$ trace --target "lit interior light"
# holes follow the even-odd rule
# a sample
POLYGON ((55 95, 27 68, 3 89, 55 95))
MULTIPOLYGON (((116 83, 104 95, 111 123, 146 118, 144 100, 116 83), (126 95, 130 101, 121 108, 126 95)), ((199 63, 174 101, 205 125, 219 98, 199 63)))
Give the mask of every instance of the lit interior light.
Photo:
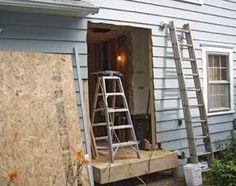
POLYGON ((121 61, 122 59, 122 58, 119 54, 117 57, 117 61, 121 61))

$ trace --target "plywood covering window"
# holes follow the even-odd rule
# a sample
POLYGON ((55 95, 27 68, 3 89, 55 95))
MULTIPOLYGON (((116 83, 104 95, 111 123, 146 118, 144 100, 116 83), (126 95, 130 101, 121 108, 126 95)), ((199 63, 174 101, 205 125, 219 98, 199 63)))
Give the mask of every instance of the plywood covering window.
POLYGON ((232 111, 233 105, 233 72, 232 70, 233 66, 232 53, 232 49, 215 47, 203 47, 203 51, 204 79, 204 87, 205 96, 206 100, 205 100, 208 110, 208 114, 218 114, 232 111))

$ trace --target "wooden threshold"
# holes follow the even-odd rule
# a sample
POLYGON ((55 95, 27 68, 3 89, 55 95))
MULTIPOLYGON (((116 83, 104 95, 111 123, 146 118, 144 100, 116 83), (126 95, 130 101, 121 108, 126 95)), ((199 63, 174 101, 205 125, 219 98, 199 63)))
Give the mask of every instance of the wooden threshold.
POLYGON ((135 177, 161 171, 170 169, 177 168, 178 164, 178 159, 176 153, 160 150, 146 151, 140 150, 140 154, 141 158, 137 158, 136 153, 132 149, 128 148, 122 148, 116 154, 114 163, 110 163, 109 155, 107 151, 103 151, 99 152, 99 157, 97 160, 93 160, 92 163, 95 182, 102 184, 118 181, 135 177))

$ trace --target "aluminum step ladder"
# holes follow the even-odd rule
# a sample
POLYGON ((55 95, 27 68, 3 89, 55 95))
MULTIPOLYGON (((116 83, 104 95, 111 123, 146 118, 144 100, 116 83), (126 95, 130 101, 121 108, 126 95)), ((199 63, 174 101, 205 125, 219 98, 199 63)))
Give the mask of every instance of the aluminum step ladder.
POLYGON ((199 163, 199 157, 201 156, 207 160, 208 166, 214 157, 212 149, 210 136, 205 106, 202 89, 197 64, 197 59, 195 53, 191 31, 189 24, 185 24, 182 28, 177 28, 172 20, 169 25, 169 29, 174 57, 175 62, 178 81, 184 116, 189 149, 191 163, 199 163), (199 140, 203 140, 204 146, 203 152, 197 152, 196 142, 199 140), (196 125, 200 125, 201 129, 201 135, 194 134, 196 125), (189 96, 190 94, 194 95, 196 103, 190 104, 189 96), (182 67, 185 65, 182 63, 190 63, 191 72, 186 73, 189 69, 182 67), (192 118, 196 118, 193 113, 197 108, 197 120, 192 118), (189 87, 189 82, 192 81, 193 87, 189 87))
POLYGON ((138 144, 135 133, 130 114, 124 91, 120 77, 122 76, 119 72, 115 71, 102 71, 95 73, 97 76, 97 83, 95 91, 94 103, 93 107, 92 118, 91 117, 92 123, 93 131, 95 138, 95 147, 98 151, 102 149, 109 149, 110 153, 111 162, 114 162, 114 157, 120 147, 131 147, 137 154, 138 158, 140 157, 138 144), (122 139, 122 135, 119 133, 124 133, 124 132, 128 133, 128 139, 122 139), (123 122, 118 121, 121 117, 123 122), (100 131, 103 130, 100 134, 98 128, 100 128, 100 131))

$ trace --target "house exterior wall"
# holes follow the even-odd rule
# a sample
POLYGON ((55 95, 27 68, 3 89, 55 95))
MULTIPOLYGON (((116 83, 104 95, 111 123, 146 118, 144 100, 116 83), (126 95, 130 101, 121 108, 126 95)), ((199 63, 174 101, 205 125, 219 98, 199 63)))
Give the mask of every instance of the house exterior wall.
MULTIPOLYGON (((203 5, 188 2, 180 0, 160 0, 156 1, 148 0, 91 0, 89 1, 100 8, 98 14, 87 16, 86 20, 96 23, 103 23, 119 25, 125 25, 152 29, 153 70, 154 75, 155 113, 156 113, 157 139, 161 144, 164 149, 185 151, 188 155, 188 146, 186 138, 186 133, 184 124, 178 127, 178 120, 183 121, 183 112, 180 99, 178 92, 178 82, 176 78, 175 64, 172 58, 173 54, 167 30, 161 30, 160 25, 162 21, 169 21, 174 20, 177 26, 181 26, 186 23, 190 23, 193 33, 194 43, 196 51, 201 79, 203 79, 202 49, 201 44, 207 42, 218 44, 232 45, 234 49, 233 55, 234 63, 236 63, 236 36, 235 32, 236 24, 236 2, 220 0, 203 0, 203 5)), ((213 144, 220 140, 225 140, 230 137, 232 128, 232 122, 235 117, 233 112, 228 114, 209 116, 210 131, 213 144)), ((203 148, 203 143, 198 143, 198 148, 203 148)), ((235 65, 234 66, 234 79, 236 77, 235 65)), ((195 129, 200 130, 200 126, 195 129)))
MULTIPOLYGON (((86 35, 87 21, 81 18, 75 17, 56 16, 39 14, 23 13, 10 12, 4 11, 0 11, 0 27, 2 30, 0 33, 0 50, 8 50, 27 51, 32 52, 55 53, 60 53, 69 55, 74 54, 74 47, 78 48, 80 65, 82 71, 81 75, 82 79, 87 77, 87 52, 86 35)), ((78 79, 76 71, 76 65, 74 55, 73 57, 73 62, 74 78, 77 97, 77 104, 79 112, 80 124, 82 123, 81 113, 81 107, 80 103, 79 96, 80 91, 78 85, 78 79)), ((84 129, 82 124, 81 128, 83 139, 85 139, 84 134, 84 129)), ((85 141, 83 141, 85 150, 85 141)))
MULTIPOLYGON (((191 24, 201 77, 203 80, 202 71, 202 53, 201 42, 211 42, 221 44, 234 45, 234 65, 236 62, 236 36, 235 32, 236 26, 236 2, 220 0, 203 0, 204 5, 194 4, 179 0, 160 0, 156 1, 148 0, 87 0, 100 8, 99 13, 82 18, 77 18, 47 15, 18 13, 0 11, 0 28, 4 28, 0 34, 0 50, 14 50, 38 52, 59 53, 72 54, 74 46, 79 49, 79 56, 82 72, 82 77, 87 79, 87 46, 86 42, 87 26, 87 21, 120 25, 124 25, 147 28, 152 30, 153 69, 155 112, 156 113, 157 139, 161 144, 164 149, 173 150, 182 150, 188 153, 186 135, 184 124, 178 127, 178 121, 183 119, 183 114, 179 95, 174 62, 171 58, 173 54, 167 31, 159 29, 162 20, 169 21, 174 20, 178 26, 187 23, 191 24)), ((232 122, 236 115, 233 113, 221 115, 209 116, 210 130, 213 142, 220 140, 225 140, 230 136, 232 128, 232 122)), ((236 70, 234 67, 234 78, 236 78, 236 70)), ((77 98, 80 90, 77 87, 77 98)), ((78 107, 80 110, 80 102, 78 99, 78 107)), ((75 75, 75 82, 78 80, 75 75)), ((198 147, 203 147, 200 143, 198 147)))

